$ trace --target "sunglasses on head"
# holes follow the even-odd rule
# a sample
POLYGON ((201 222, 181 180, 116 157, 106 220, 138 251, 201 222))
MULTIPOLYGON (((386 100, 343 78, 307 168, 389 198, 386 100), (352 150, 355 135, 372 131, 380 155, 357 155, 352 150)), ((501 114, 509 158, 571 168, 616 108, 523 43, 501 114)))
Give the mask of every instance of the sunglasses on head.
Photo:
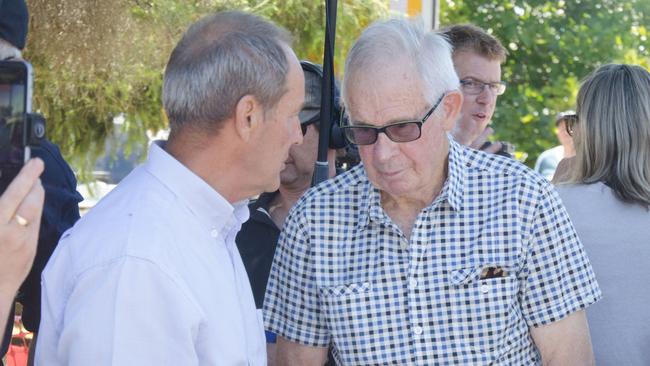
POLYGON ((577 114, 569 114, 562 116, 563 117, 559 120, 565 122, 565 128, 567 133, 571 136, 573 136, 575 132, 575 126, 578 120, 578 118, 577 114))

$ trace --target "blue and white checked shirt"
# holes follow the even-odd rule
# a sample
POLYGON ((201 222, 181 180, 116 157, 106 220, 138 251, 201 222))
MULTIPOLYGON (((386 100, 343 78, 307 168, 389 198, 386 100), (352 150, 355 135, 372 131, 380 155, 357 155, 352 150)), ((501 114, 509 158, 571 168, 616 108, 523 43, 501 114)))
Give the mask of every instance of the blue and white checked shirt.
POLYGON ((448 178, 439 196, 418 215, 409 241, 380 206, 380 193, 367 178, 362 165, 309 191, 291 211, 281 235, 270 276, 264 305, 267 328, 292 341, 307 345, 325 347, 333 342, 338 365, 374 365, 378 364, 423 365, 465 364, 480 365, 532 365, 542 363, 529 333, 529 328, 554 322, 597 301, 601 295, 588 259, 556 192, 548 182, 516 161, 465 148, 452 141, 450 145, 448 178), (481 272, 490 267, 504 270, 501 277, 482 279, 481 272))

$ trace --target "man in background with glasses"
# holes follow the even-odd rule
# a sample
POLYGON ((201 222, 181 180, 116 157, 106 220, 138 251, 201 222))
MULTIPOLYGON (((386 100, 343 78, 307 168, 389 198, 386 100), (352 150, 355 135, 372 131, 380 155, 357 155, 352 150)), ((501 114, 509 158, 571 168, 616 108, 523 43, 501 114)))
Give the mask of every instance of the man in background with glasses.
POLYGON ((454 25, 441 30, 453 47, 453 58, 455 69, 460 79, 460 89, 463 94, 463 103, 460 115, 452 134, 458 143, 477 149, 513 158, 514 147, 509 143, 500 141, 487 141, 495 131, 489 126, 496 106, 497 97, 505 92, 506 88, 505 82, 501 80, 501 66, 506 60, 507 51, 497 39, 478 27, 471 25, 454 25))
POLYGON ((574 111, 567 111, 559 114, 556 119, 555 124, 555 133, 560 143, 560 145, 544 151, 539 156, 535 163, 534 170, 538 172, 547 179, 553 180, 556 169, 561 160, 565 158, 569 158, 575 156, 575 149, 573 141, 571 129, 577 117, 574 111))
POLYGON ((334 344, 334 357, 338 365, 542 365, 589 365, 593 359, 584 309, 601 297, 591 266, 551 183, 512 159, 485 154, 458 144, 449 136, 464 100, 452 61, 450 45, 440 35, 425 31, 404 20, 392 20, 373 24, 365 30, 347 55, 342 95, 350 121, 342 128, 350 142, 358 145, 362 164, 306 192, 289 213, 275 253, 264 302, 266 328, 276 333, 279 365, 323 365, 329 344, 334 344))

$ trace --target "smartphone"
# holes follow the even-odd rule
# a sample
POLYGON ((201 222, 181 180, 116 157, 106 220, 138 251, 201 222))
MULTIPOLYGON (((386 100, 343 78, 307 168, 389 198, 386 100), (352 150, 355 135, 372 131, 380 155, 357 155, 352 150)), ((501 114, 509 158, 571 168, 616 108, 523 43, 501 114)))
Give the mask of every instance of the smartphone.
POLYGON ((3 183, 10 182, 30 156, 30 148, 28 142, 30 134, 28 130, 29 126, 27 122, 28 116, 31 111, 33 74, 31 64, 23 60, 0 61, 0 179, 3 183))

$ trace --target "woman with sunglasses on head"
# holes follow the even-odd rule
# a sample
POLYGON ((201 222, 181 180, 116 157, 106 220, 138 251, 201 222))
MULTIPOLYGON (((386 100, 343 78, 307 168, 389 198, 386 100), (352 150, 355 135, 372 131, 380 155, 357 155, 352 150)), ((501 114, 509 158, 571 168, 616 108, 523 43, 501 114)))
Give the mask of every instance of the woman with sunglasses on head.
POLYGON ((650 288, 647 284, 650 273, 650 73, 640 66, 611 64, 600 67, 583 82, 577 97, 577 120, 566 127, 573 136, 576 148, 576 156, 563 164, 567 167, 559 183, 558 190, 588 254, 603 294, 603 300, 587 310, 597 365, 650 365, 650 313, 647 306, 650 301, 650 288))

